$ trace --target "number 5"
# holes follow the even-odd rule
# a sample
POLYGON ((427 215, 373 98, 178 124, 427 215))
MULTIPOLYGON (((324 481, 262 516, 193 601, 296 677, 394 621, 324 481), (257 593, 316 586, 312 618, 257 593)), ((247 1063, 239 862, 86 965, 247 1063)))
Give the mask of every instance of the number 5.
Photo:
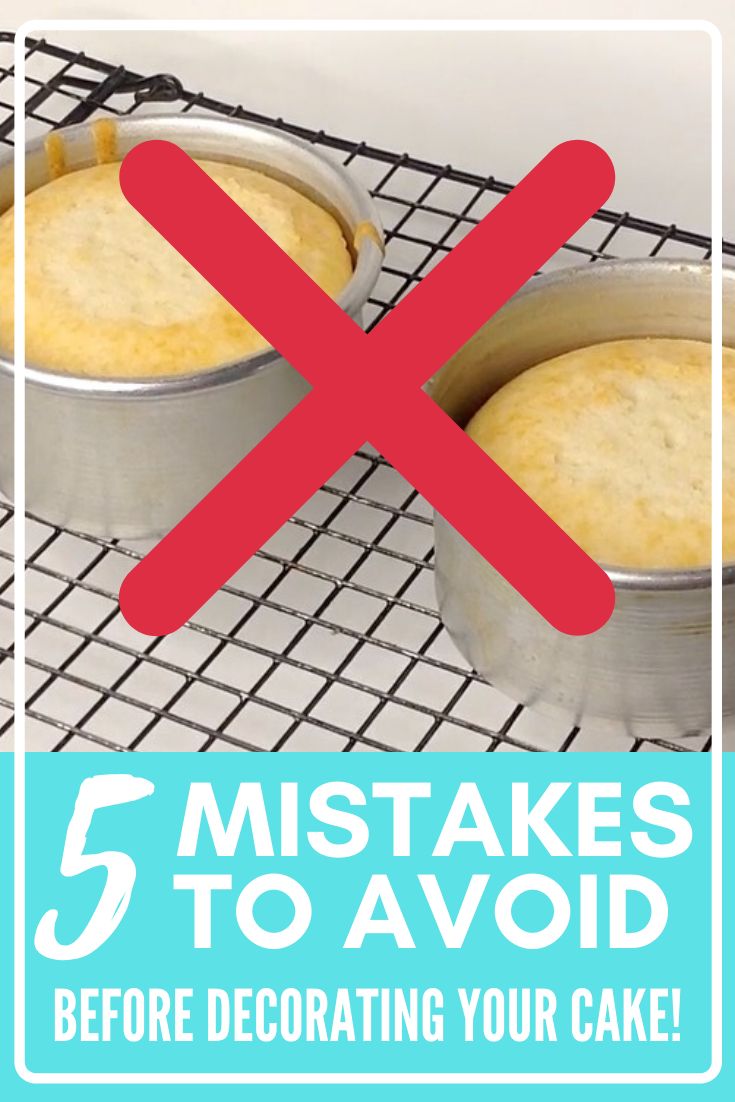
POLYGON ((57 960, 75 960, 89 955, 98 949, 115 931, 127 910, 136 876, 136 865, 129 855, 116 851, 84 855, 84 848, 94 812, 98 809, 139 800, 152 794, 155 786, 150 781, 127 774, 91 776, 82 782, 67 830, 60 868, 62 876, 71 877, 100 866, 107 867, 107 877, 101 897, 86 927, 76 940, 66 946, 57 940, 55 932, 58 910, 48 910, 38 923, 34 941, 35 949, 45 957, 57 960))

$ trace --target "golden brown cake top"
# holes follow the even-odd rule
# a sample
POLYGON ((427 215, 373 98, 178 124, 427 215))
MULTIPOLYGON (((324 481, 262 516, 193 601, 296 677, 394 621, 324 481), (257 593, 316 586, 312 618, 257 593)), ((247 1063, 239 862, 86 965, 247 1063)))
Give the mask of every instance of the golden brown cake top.
MULTIPOLYGON (((493 395, 468 424, 467 433, 592 557, 605 565, 635 568, 694 568, 711 562, 711 346, 697 341, 652 338, 608 342, 567 353, 525 371, 493 395)), ((735 561, 735 350, 723 350, 724 417, 723 557, 735 561)))
MULTIPOLYGON (((119 163, 105 163, 63 175, 26 196, 26 361, 59 372, 100 377, 140 377, 187 373, 237 360, 267 347, 267 342, 126 202, 118 183, 119 163)), ((337 298, 352 274, 351 259, 341 229, 332 215, 289 185, 246 167, 208 161, 197 162, 326 293, 337 298)), ((13 318, 12 267, 13 210, 0 217, 0 348, 12 351, 13 318)))

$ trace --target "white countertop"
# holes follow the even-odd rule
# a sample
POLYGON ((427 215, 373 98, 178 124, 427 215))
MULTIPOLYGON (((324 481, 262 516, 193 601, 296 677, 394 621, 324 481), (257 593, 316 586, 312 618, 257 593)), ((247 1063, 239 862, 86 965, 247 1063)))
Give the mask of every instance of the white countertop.
MULTIPOLYGON (((706 233, 709 225, 709 39, 704 32, 521 31, 451 32, 201 31, 192 32, 50 31, 48 37, 143 72, 172 71, 191 88, 266 114, 415 155, 515 182, 553 145, 569 137, 589 137, 607 149, 616 165, 617 185, 610 205, 642 216, 706 233)), ((34 6, 34 18, 214 17, 321 15, 370 16, 421 14, 427 16, 632 16, 715 19, 729 44, 735 43, 735 6, 726 0, 595 3, 562 2, 480 3, 311 3, 230 3, 214 0, 206 6, 186 0, 95 0, 94 4, 59 0, 40 0, 34 6)), ((23 0, 5 0, 3 25, 15 26, 29 13, 23 0)), ((735 240, 735 204, 726 212, 725 235, 735 240)), ((725 192, 735 195, 735 172, 728 162, 725 192)), ((735 88, 728 73, 728 118, 735 88)))

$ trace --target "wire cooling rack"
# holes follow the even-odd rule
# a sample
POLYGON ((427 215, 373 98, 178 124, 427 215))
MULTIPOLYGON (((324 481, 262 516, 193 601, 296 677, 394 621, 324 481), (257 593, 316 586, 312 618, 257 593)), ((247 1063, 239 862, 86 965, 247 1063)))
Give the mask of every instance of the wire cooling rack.
MULTIPOLYGON (((103 541, 28 517, 27 745, 34 750, 321 751, 708 750, 706 731, 672 742, 616 734, 604 739, 533 714, 481 680, 465 665, 440 624, 433 591, 431 515, 425 503, 382 458, 368 449, 359 452, 184 629, 155 641, 134 632, 120 616, 116 596, 120 581, 146 547, 103 541)), ((388 233, 386 263, 366 318, 373 325, 511 188, 507 183, 271 119, 184 89, 170 73, 144 76, 40 40, 29 43, 26 74, 27 138, 104 113, 121 116, 148 110, 211 113, 269 124, 331 150, 371 189, 388 233)), ((617 256, 674 255, 701 259, 710 256, 710 241, 700 234, 605 210, 596 215, 549 263, 552 268, 617 256)), ((0 748, 12 746, 12 508, 0 501, 0 748)), ((12 145, 12 35, 0 33, 0 144, 12 145)))

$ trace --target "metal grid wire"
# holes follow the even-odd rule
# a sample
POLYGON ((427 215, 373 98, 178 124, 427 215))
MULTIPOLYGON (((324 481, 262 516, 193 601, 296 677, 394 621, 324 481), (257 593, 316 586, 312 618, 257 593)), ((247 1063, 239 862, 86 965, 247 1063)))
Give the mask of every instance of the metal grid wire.
MULTIPOLYGON (((36 516, 28 518, 28 746, 35 750, 488 751, 539 750, 708 750, 706 731, 672 742, 617 734, 601 741, 580 729, 536 716, 478 678, 461 659, 440 624, 433 591, 431 514, 425 503, 383 459, 368 449, 359 452, 185 628, 155 641, 134 632, 120 616, 116 596, 121 579, 147 547, 106 541, 52 527, 36 516)), ((511 189, 506 183, 287 124, 187 91, 167 73, 145 77, 42 41, 32 42, 27 54, 27 138, 103 113, 124 116, 136 111, 206 112, 272 125, 333 151, 372 190, 388 233, 386 263, 367 315, 373 325, 511 189)), ((711 242, 702 235, 608 210, 599 212, 551 261, 550 268, 616 256, 672 255, 707 259, 711 242)), ((12 746, 12 508, 0 502, 0 748, 12 746)), ((12 37, 0 33, 0 143, 12 145, 12 37)))

